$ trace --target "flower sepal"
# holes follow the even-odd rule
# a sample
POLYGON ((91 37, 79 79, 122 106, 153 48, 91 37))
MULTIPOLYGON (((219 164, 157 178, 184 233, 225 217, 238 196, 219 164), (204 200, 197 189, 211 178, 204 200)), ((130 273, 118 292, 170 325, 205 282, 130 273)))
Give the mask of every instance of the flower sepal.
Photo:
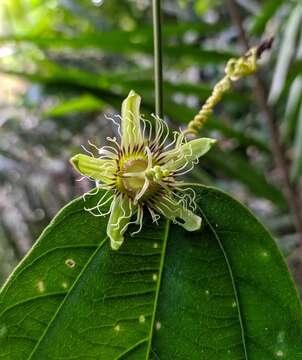
POLYGON ((176 223, 181 226, 188 231, 196 231, 200 229, 202 221, 201 217, 195 214, 187 208, 187 206, 180 201, 177 201, 171 197, 167 196, 158 201, 158 202, 155 206, 156 210, 174 223, 176 223))
POLYGON ((166 164, 162 168, 166 170, 172 171, 176 171, 185 167, 189 164, 193 162, 198 160, 201 156, 205 155, 217 141, 211 138, 198 138, 200 139, 195 139, 188 142, 175 148, 174 150, 168 151, 165 155, 166 164))
POLYGON ((70 159, 70 162, 77 171, 83 175, 95 180, 101 181, 105 183, 111 183, 112 179, 116 166, 115 161, 106 159, 107 160, 94 158, 94 157, 82 154, 77 154, 70 159))

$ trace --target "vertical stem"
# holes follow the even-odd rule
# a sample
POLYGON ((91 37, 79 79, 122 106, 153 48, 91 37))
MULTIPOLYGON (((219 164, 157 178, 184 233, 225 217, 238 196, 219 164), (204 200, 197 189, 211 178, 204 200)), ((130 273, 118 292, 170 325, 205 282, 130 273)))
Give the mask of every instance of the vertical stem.
POLYGON ((161 12, 161 0, 153 0, 153 22, 154 44, 154 68, 155 90, 155 114, 161 118, 163 117, 163 80, 162 57, 162 34, 161 23, 162 19, 161 12))

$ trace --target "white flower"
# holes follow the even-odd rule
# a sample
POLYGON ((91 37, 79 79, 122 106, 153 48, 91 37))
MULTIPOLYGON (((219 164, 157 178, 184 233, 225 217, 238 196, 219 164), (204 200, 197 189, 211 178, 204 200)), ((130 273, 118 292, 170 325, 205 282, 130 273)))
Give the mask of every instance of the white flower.
POLYGON ((174 132, 174 141, 166 146, 169 131, 167 125, 159 117, 154 117, 155 127, 154 136, 151 123, 140 116, 140 106, 141 98, 132 90, 122 104, 121 125, 119 129, 121 143, 119 144, 115 138, 107 138, 114 146, 105 146, 97 150, 100 156, 97 158, 82 154, 75 155, 71 160, 75 169, 83 175, 96 180, 97 188, 110 189, 101 198, 96 206, 87 210, 97 216, 104 216, 110 213, 107 229, 107 233, 110 239, 112 248, 116 250, 123 244, 124 234, 130 223, 139 224, 139 229, 135 233, 139 232, 142 226, 143 215, 145 210, 149 211, 154 222, 162 215, 179 224, 189 231, 195 231, 201 227, 201 218, 195 214, 194 190, 189 189, 189 193, 185 191, 183 183, 176 181, 176 177, 190 171, 197 162, 199 157, 205 154, 216 141, 208 138, 201 138, 187 141, 183 132, 174 132), (107 213, 103 213, 104 205, 110 203, 110 209, 107 213), (135 221, 130 220, 136 214, 135 221))

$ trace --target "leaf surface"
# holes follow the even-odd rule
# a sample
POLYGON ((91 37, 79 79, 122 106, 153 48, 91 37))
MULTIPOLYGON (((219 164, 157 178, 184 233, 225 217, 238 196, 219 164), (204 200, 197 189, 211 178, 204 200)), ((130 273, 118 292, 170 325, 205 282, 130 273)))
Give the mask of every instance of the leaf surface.
MULTIPOLYGON (((199 210, 203 218, 203 227, 199 232, 189 233, 164 220, 156 227, 147 217, 142 232, 134 237, 128 236, 120 251, 115 252, 110 249, 105 233, 106 219, 92 216, 84 210, 83 198, 74 201, 64 208, 44 232, 34 247, 5 284, 0 295, 0 358, 6 360, 107 359, 165 359, 244 360, 302 359, 302 332, 301 307, 289 273, 276 245, 270 235, 248 210, 236 201, 221 191, 203 186, 195 187, 199 210)), ((98 195, 87 199, 92 204, 98 200, 98 195)))
POLYGON ((298 117, 298 121, 297 126, 294 143, 294 160, 292 166, 291 172, 292 178, 296 181, 298 181, 300 176, 302 172, 302 106, 300 106, 298 117))

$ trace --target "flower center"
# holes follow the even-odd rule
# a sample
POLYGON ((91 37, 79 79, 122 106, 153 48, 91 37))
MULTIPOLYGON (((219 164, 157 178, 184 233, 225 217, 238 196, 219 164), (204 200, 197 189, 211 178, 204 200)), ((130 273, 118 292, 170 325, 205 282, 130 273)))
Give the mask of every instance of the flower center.
POLYGON ((124 161, 120 169, 119 179, 118 183, 121 192, 126 193, 130 197, 134 199, 138 194, 142 193, 140 197, 139 195, 140 201, 144 201, 148 199, 158 191, 159 185, 154 181, 146 178, 146 173, 148 169, 148 160, 143 158, 138 158, 136 159, 131 159, 124 161))
POLYGON ((143 159, 137 159, 135 160, 129 160, 124 163, 124 167, 122 171, 122 173, 121 182, 124 188, 130 195, 134 195, 139 192, 143 188, 145 181, 145 171, 147 168, 147 161, 143 159))

